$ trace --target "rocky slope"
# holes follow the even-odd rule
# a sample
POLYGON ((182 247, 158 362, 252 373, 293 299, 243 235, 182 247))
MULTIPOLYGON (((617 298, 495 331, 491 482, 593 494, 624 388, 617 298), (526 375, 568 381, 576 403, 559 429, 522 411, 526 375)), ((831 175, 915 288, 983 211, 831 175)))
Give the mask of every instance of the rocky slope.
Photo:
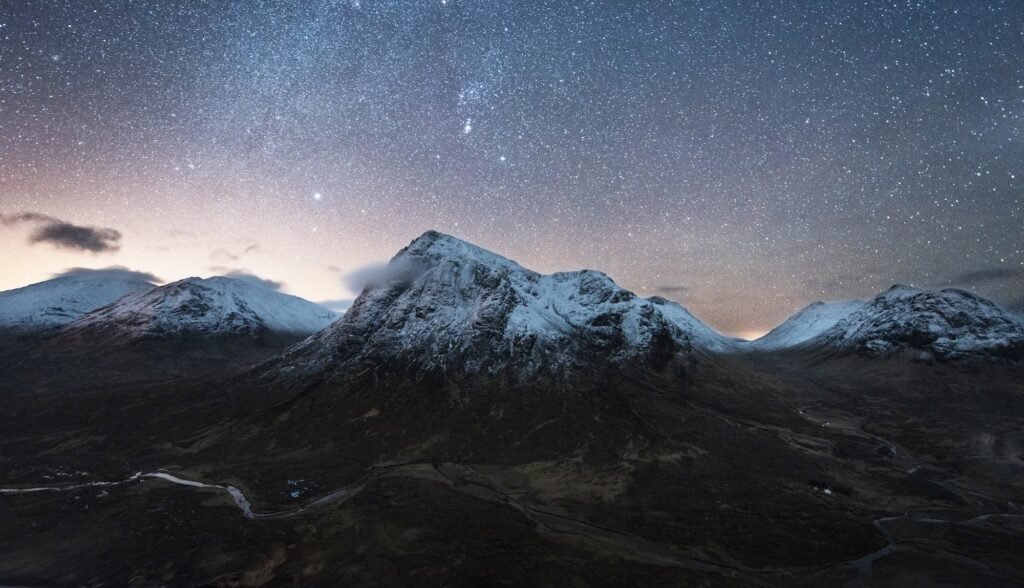
POLYGON ((932 291, 897 285, 881 293, 845 318, 810 341, 813 346, 855 351, 870 356, 887 356, 907 350, 917 353, 920 359, 962 360, 1005 357, 1014 358, 1024 357, 1024 324, 1008 312, 992 302, 966 291, 955 289, 932 291))
POLYGON ((716 333, 677 304, 661 298, 643 299, 624 289, 603 273, 589 270, 541 275, 495 254, 455 238, 432 231, 420 236, 392 259, 384 275, 367 287, 341 321, 286 356, 281 367, 320 370, 346 365, 402 361, 405 366, 475 375, 511 374, 520 379, 544 370, 567 373, 589 363, 616 366, 644 364, 661 370, 671 363, 684 364, 692 353, 727 350, 735 343, 716 333))

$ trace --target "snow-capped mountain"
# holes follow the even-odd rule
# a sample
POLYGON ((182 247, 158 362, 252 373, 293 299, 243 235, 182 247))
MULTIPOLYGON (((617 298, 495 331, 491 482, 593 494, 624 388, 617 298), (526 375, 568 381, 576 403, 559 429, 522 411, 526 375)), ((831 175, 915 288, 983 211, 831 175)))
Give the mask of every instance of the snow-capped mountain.
POLYGON ((571 368, 588 361, 625 365, 643 361, 659 368, 696 350, 717 351, 733 345, 732 341, 709 329, 679 305, 660 298, 644 299, 618 286, 606 274, 588 270, 541 275, 503 257, 450 236, 429 230, 392 259, 382 277, 365 289, 341 321, 291 351, 283 360, 292 367, 321 370, 329 364, 376 363, 399 360, 404 364, 474 374, 497 374, 506 366, 515 366, 523 376, 546 367, 571 368))
POLYGON ((128 294, 147 292, 156 286, 143 280, 84 274, 64 276, 0 293, 0 329, 20 331, 38 331, 52 329, 71 322, 91 311, 109 304, 128 294))
POLYGON ((943 359, 963 359, 989 356, 1024 357, 1024 324, 1001 307, 972 293, 957 289, 933 291, 897 285, 878 295, 842 320, 813 339, 810 344, 857 351, 872 356, 886 356, 906 349, 915 350, 927 357, 943 359))
POLYGON ((750 342, 750 348, 760 351, 774 350, 792 347, 808 341, 836 324, 863 306, 864 302, 857 300, 837 302, 814 302, 801 310, 760 338, 750 342))
POLYGON ((89 313, 62 328, 60 337, 97 336, 119 340, 163 339, 242 336, 285 335, 301 338, 323 329, 338 318, 332 312, 314 303, 240 280, 223 277, 190 278, 126 296, 109 305, 89 313))

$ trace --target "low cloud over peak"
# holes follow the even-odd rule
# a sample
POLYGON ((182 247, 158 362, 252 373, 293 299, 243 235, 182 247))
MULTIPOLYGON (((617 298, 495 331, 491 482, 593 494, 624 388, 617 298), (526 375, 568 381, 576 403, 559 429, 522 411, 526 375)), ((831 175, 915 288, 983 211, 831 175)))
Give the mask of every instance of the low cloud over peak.
POLYGON ((162 283, 163 281, 152 273, 133 270, 123 266, 116 265, 103 268, 91 268, 77 267, 69 268, 53 275, 54 278, 67 277, 83 277, 101 279, 111 279, 143 281, 153 283, 162 283))
POLYGON ((209 269, 224 277, 235 279, 263 288, 280 292, 285 285, 284 281, 278 281, 264 278, 245 270, 237 269, 231 269, 218 266, 214 266, 209 269))
POLYGON ((77 225, 48 215, 32 212, 24 212, 11 215, 0 214, 0 224, 11 226, 30 224, 35 226, 29 237, 29 244, 48 243, 58 248, 99 253, 116 251, 120 248, 121 232, 108 228, 77 225))
POLYGON ((686 294, 691 291, 691 288, 683 285, 661 285, 656 288, 657 292, 664 295, 669 296, 686 294))

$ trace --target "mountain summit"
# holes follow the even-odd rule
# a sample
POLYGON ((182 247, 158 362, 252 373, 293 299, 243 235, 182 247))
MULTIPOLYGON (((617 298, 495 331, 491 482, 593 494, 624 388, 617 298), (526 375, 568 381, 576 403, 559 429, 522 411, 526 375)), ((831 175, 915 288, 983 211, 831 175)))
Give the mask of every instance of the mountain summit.
POLYGON ((140 279, 123 278, 97 274, 63 276, 0 293, 0 328, 15 331, 33 332, 55 328, 73 321, 91 311, 109 304, 128 294, 146 292, 156 287, 152 284, 140 279))
POLYGON ((213 277, 208 279, 190 278, 126 296, 109 305, 87 314, 62 328, 61 337, 80 336, 101 337, 110 341, 128 341, 152 339, 170 339, 285 336, 298 339, 319 331, 335 320, 336 316, 325 308, 305 300, 235 279, 224 277, 213 277))
POLYGON ((563 373, 588 362, 620 366, 644 363, 659 369, 694 352, 723 350, 733 342, 709 329, 680 306, 661 298, 644 299, 621 287, 605 274, 590 270, 541 275, 496 254, 448 235, 429 230, 398 253, 377 281, 369 283, 343 319, 328 330, 307 342, 292 358, 317 367, 329 363, 402 361, 406 365, 478 375, 494 375, 512 366, 520 376, 554 367, 563 373))
POLYGON ((815 302, 805 307, 782 323, 760 338, 750 342, 751 347, 760 351, 783 349, 799 345, 813 338, 847 317, 852 313, 863 306, 864 302, 857 300, 838 302, 815 302))
POLYGON ((964 290, 952 289, 933 291, 895 284, 813 339, 810 344, 855 351, 872 356, 888 356, 904 350, 916 350, 925 358, 932 357, 951 360, 996 357, 1024 357, 1024 323, 992 302, 964 290))

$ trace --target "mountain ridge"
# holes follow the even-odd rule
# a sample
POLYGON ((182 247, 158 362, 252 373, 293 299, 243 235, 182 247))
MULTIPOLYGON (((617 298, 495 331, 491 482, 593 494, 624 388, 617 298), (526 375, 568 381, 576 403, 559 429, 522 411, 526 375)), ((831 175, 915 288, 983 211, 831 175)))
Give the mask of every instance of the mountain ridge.
POLYGON ((0 328, 23 332, 43 331, 56 328, 69 323, 94 310, 107 305, 128 294, 150 290, 156 286, 144 280, 83 275, 71 276, 62 276, 0 293, 0 328))
POLYGON ((663 368, 674 361, 681 368, 695 352, 715 352, 735 345, 732 340, 714 332, 682 307, 665 299, 645 299, 619 286, 604 273, 593 270, 539 274, 511 260, 451 236, 429 230, 398 252, 378 279, 368 284, 342 320, 288 352, 282 363, 306 371, 344 364, 401 360, 435 370, 456 369, 467 373, 496 375, 512 368, 526 376, 541 371, 572 370, 593 361, 622 366, 635 361, 663 368))
POLYGON ((310 336, 338 318, 327 309, 306 300, 258 286, 245 281, 221 276, 209 278, 187 278, 145 291, 127 295, 110 304, 95 310, 62 327, 59 336, 102 335, 106 337, 133 340, 156 338, 258 336, 272 333, 299 336, 310 336))
POLYGON ((832 302, 816 301, 802 308, 761 337, 749 342, 750 347, 762 351, 776 350, 795 346, 806 342, 834 325, 862 306, 865 302, 858 300, 832 302))
POLYGON ((928 290, 897 284, 872 298, 845 318, 807 342, 809 346, 855 351, 867 356, 885 357, 904 351, 917 351, 920 359, 963 360, 990 358, 1024 358, 1024 323, 995 303, 968 291, 955 288, 928 290))

